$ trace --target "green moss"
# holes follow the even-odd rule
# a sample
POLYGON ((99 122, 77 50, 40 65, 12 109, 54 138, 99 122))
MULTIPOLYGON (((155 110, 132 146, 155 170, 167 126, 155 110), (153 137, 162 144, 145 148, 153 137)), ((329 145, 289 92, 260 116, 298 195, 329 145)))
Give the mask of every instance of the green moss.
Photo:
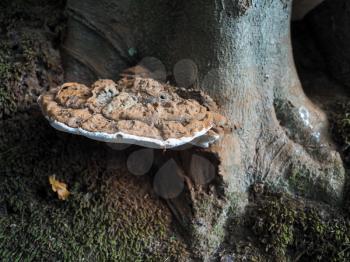
POLYGON ((4 88, 1 88, 0 86, 0 118, 7 115, 11 115, 15 112, 17 107, 15 102, 12 96, 9 91, 4 88))
POLYGON ((289 175, 288 180, 290 186, 293 190, 294 191, 299 193, 303 195, 307 194, 308 190, 310 187, 311 180, 310 176, 311 176, 310 172, 306 169, 302 169, 298 170, 294 169, 291 172, 290 177, 289 175))
POLYGON ((293 261, 349 261, 350 257, 350 221, 346 218, 337 210, 332 210, 328 208, 306 204, 299 199, 295 199, 284 194, 270 193, 264 193, 254 205, 250 211, 246 223, 259 243, 266 252, 266 256, 270 256, 270 260, 281 261, 287 261, 287 257, 291 257, 293 261))
POLYGON ((209 258, 211 252, 217 248, 220 243, 220 241, 224 236, 224 228, 220 220, 220 213, 222 209, 220 201, 214 194, 208 194, 204 192, 197 192, 196 199, 195 198, 192 204, 193 216, 193 221, 191 221, 187 227, 187 232, 191 237, 191 251, 198 259, 209 258))
POLYGON ((9 60, 9 55, 7 52, 8 48, 5 43, 1 42, 0 45, 0 120, 3 116, 10 115, 16 111, 16 103, 13 96, 11 92, 6 84, 11 75, 11 71, 12 65, 9 63, 8 58, 9 60))
POLYGON ((26 1, 17 0, 13 1, 2 1, 0 4, 0 25, 1 23, 0 35, 0 119, 11 117, 18 111, 30 109, 35 105, 37 97, 41 92, 50 86, 59 84, 62 78, 62 72, 59 55, 53 46, 57 42, 62 30, 63 19, 62 18, 63 5, 64 1, 26 1))
POLYGON ((330 117, 332 128, 332 132, 334 140, 339 144, 342 152, 344 161, 349 165, 350 163, 350 101, 339 101, 334 105, 332 106, 331 111, 331 119, 330 117))
POLYGON ((347 179, 344 191, 345 192, 344 203, 344 207, 347 212, 350 213, 349 207, 350 197, 350 183, 349 179, 350 169, 349 170, 350 164, 350 102, 347 100, 339 100, 329 108, 330 114, 331 132, 334 140, 337 142, 342 158, 347 169, 347 179))
POLYGON ((124 156, 96 142, 73 136, 62 134, 51 129, 42 117, 20 115, 14 119, 4 120, 0 125, 0 254, 2 261, 82 261, 166 261, 173 261, 185 259, 187 255, 186 250, 173 229, 171 216, 166 206, 150 193, 151 182, 149 177, 138 178, 128 174, 123 160, 124 156), (67 183, 71 194, 67 201, 60 201, 50 187, 47 177, 54 174, 58 179, 67 183))
MULTIPOLYGON (((248 241, 238 241, 240 242, 235 242, 233 250, 234 256, 235 261, 240 261, 259 262, 264 262, 271 261, 264 256, 260 249, 252 243, 248 241)), ((227 255, 231 258, 233 256, 227 255)))
POLYGON ((294 194, 303 197, 336 205, 341 205, 343 196, 343 186, 345 179, 345 172, 342 161, 340 159, 333 162, 331 166, 320 169, 318 166, 305 165, 298 162, 290 166, 290 170, 287 174, 288 190, 294 194))

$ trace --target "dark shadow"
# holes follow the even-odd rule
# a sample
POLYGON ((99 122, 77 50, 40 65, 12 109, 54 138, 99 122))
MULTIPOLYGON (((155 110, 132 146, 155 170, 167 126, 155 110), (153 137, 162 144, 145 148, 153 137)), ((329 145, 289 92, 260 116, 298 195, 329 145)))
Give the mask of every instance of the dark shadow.
POLYGON ((347 29, 350 25, 350 18, 345 15, 350 9, 349 3, 345 0, 337 0, 335 1, 325 1, 309 13, 301 20, 293 21, 291 25, 293 50, 295 62, 299 77, 305 92, 311 99, 323 109, 336 101, 349 98, 350 58, 350 36, 347 29))

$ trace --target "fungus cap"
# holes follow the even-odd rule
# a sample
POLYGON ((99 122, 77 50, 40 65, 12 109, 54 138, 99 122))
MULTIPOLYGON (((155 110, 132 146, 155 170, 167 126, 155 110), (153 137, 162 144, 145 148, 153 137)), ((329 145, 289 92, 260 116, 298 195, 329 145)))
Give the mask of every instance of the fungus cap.
POLYGON ((111 80, 102 79, 94 83, 91 88, 79 83, 66 83, 40 96, 38 101, 43 113, 53 127, 59 130, 80 135, 96 140, 111 143, 118 143, 133 144, 151 148, 173 148, 188 144, 193 144, 198 146, 205 147, 219 139, 219 134, 214 130, 219 130, 218 125, 226 124, 226 119, 217 113, 215 103, 206 95, 199 91, 180 89, 167 84, 163 84, 153 79, 147 78, 125 76, 116 83, 111 80))

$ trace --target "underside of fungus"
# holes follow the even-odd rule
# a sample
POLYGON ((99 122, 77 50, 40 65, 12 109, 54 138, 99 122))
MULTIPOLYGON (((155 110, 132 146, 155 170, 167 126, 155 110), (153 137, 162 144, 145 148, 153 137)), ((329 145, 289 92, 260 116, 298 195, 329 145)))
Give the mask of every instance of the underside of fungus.
POLYGON ((44 114, 54 128, 62 131, 85 136, 92 139, 112 143, 120 143, 133 144, 153 148, 173 148, 189 143, 203 147, 207 147, 218 139, 221 127, 227 124, 225 118, 216 112, 217 108, 212 99, 200 91, 188 90, 161 83, 155 80, 148 78, 125 76, 116 83, 111 80, 98 80, 90 87, 77 83, 66 83, 40 96, 38 101, 44 114))

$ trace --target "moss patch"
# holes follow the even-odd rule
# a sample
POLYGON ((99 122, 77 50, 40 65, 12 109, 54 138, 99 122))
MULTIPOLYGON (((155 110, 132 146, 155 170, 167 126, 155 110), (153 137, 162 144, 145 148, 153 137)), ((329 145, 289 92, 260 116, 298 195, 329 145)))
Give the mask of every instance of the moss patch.
POLYGON ((39 94, 50 87, 59 84, 62 80, 63 73, 59 53, 57 49, 57 43, 60 42, 60 36, 64 26, 64 19, 62 14, 64 5, 64 1, 5 1, 0 3, 0 82, 0 119, 6 117, 10 117, 19 110, 26 110, 34 105, 39 94))
POLYGON ((13 114, 16 110, 16 104, 15 99, 13 95, 6 84, 11 75, 11 70, 12 66, 7 61, 9 56, 8 52, 8 48, 5 43, 2 40, 0 43, 0 119, 6 116, 13 114))
POLYGON ((347 165, 350 165, 350 101, 339 101, 331 107, 331 112, 332 112, 330 118, 332 126, 332 133, 334 140, 338 143, 343 154, 343 158, 347 165))
POLYGON ((225 235, 224 228, 224 218, 222 214, 223 205, 223 201, 219 199, 218 194, 200 192, 196 192, 197 194, 192 204, 193 212, 193 219, 187 231, 190 232, 192 242, 191 247, 192 253, 197 255, 198 259, 203 259, 203 255, 205 259, 209 259, 210 255, 213 250, 217 249, 225 235))
POLYGON ((166 206, 152 194, 150 177, 139 178, 128 174, 125 165, 125 153, 112 150, 102 144, 79 137, 62 134, 51 129, 39 114, 35 117, 31 115, 21 115, 0 123, 0 253, 1 261, 30 260, 69 261, 77 260, 100 261, 168 261, 184 260, 187 256, 186 250, 173 229, 171 216, 166 206), (54 174, 61 181, 67 182, 71 195, 67 201, 60 201, 50 187, 47 177, 54 174))
POLYGON ((316 206, 310 203, 306 203, 302 200, 293 198, 285 194, 273 193, 262 194, 254 204, 250 206, 246 223, 268 257, 273 261, 286 261, 288 256, 294 261, 348 261, 350 257, 350 221, 337 210, 332 210, 325 206, 316 206))

